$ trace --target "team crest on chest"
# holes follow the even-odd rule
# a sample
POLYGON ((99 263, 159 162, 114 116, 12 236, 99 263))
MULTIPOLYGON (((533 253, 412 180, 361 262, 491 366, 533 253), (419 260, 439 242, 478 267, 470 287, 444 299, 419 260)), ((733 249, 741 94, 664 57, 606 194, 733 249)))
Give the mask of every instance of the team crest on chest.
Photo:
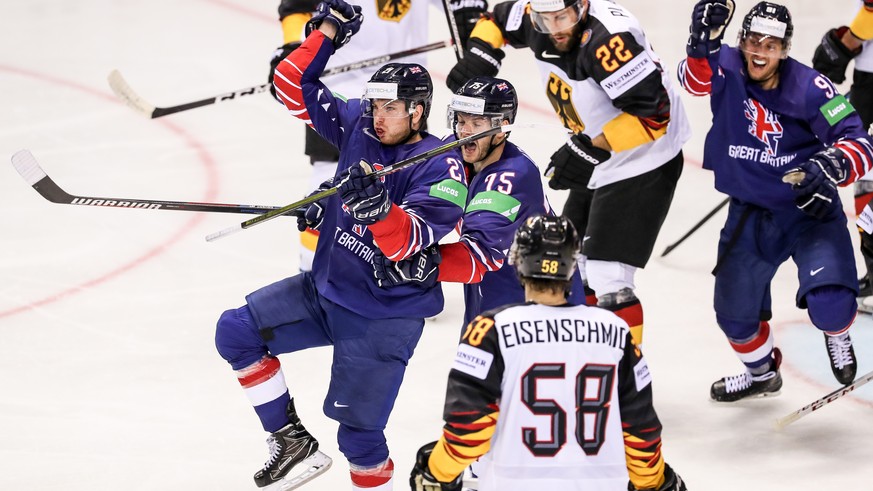
POLYGON ((744 115, 750 122, 749 129, 749 133, 765 144, 768 155, 776 155, 779 141, 783 135, 783 128, 776 114, 764 107, 760 102, 753 99, 747 99, 744 103, 744 115))
POLYGON ((380 19, 387 21, 400 22, 411 9, 411 0, 376 0, 377 12, 380 19))
POLYGON ((575 133, 581 132, 586 128, 578 114, 572 102, 572 87, 554 73, 550 73, 549 80, 547 86, 547 96, 555 112, 565 127, 575 133))

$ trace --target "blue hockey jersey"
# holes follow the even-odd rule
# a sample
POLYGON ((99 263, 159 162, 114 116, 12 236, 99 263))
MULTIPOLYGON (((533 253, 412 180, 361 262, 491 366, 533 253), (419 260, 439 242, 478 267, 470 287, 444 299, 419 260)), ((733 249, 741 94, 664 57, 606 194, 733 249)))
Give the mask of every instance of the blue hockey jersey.
MULTIPOLYGON (((415 283, 388 289, 378 288, 373 275, 372 258, 377 246, 390 259, 397 261, 437 242, 455 227, 461 217, 467 196, 464 173, 460 162, 445 153, 383 177, 385 187, 393 203, 388 218, 373 225, 363 226, 353 220, 336 194, 328 198, 313 265, 313 274, 318 292, 330 300, 367 318, 422 317, 435 315, 443 309, 443 296, 440 287, 425 289, 415 283)), ((363 117, 361 101, 357 99, 344 100, 331 92, 317 79, 333 51, 332 41, 316 31, 277 67, 274 83, 278 95, 291 113, 308 124, 340 150, 337 177, 363 158, 377 170, 440 146, 442 141, 426 133, 418 143, 390 146, 382 145, 374 133, 371 119, 363 117)))
POLYGON ((741 201, 774 210, 795 209, 795 195, 790 186, 780 181, 784 173, 808 160, 813 154, 832 146, 842 150, 850 163, 849 177, 842 185, 852 183, 869 170, 873 161, 873 149, 859 117, 851 105, 825 76, 791 58, 784 59, 781 66, 778 86, 771 90, 764 90, 746 76, 742 54, 738 49, 723 45, 720 50, 708 58, 689 58, 680 63, 679 76, 683 86, 693 95, 711 95, 712 127, 706 137, 703 167, 714 171, 716 189, 741 201))

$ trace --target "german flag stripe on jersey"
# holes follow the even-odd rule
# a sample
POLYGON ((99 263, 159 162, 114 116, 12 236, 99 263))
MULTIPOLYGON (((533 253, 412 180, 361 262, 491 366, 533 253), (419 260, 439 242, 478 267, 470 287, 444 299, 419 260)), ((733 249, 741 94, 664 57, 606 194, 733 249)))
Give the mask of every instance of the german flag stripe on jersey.
POLYGON ((865 0, 864 7, 858 13, 850 25, 851 32, 857 37, 863 40, 868 40, 873 39, 873 0, 865 0))

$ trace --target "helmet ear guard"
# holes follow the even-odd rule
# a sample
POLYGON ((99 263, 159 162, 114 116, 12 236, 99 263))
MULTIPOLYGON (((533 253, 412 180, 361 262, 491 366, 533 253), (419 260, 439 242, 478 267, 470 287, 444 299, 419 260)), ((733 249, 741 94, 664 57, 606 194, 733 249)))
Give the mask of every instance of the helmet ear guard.
POLYGON ((509 254, 509 263, 514 266, 519 277, 560 281, 569 281, 576 269, 581 247, 581 242, 572 223, 563 216, 536 215, 528 218, 517 230, 509 254))

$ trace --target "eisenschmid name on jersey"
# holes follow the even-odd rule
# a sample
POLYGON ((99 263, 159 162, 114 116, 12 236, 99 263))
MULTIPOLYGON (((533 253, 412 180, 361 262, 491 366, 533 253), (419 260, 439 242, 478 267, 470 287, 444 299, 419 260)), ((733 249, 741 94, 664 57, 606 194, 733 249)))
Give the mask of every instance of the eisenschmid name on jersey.
POLYGON ((562 318, 558 319, 525 320, 499 325, 500 335, 507 349, 526 344, 537 343, 567 343, 572 342, 605 344, 617 349, 624 349, 627 335, 630 329, 626 326, 602 322, 597 322, 575 318, 562 318))

